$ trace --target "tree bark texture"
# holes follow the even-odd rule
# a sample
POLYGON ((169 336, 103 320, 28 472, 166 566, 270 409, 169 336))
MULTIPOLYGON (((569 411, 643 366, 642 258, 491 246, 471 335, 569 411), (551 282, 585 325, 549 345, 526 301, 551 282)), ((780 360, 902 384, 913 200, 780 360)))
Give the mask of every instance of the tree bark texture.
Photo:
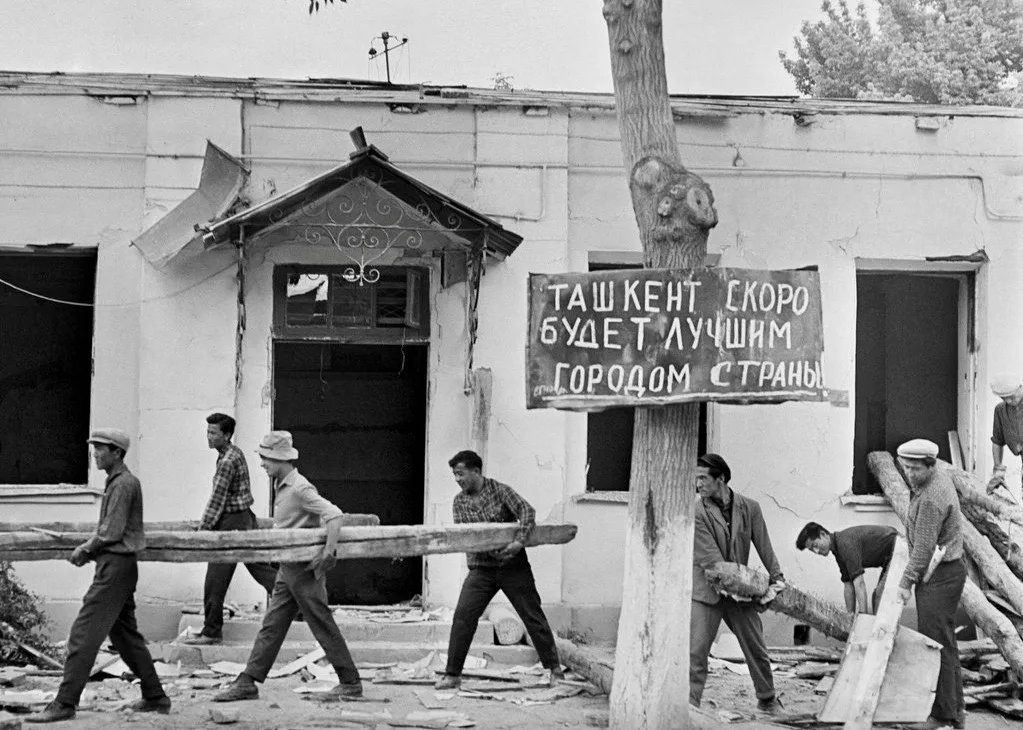
POLYGON ((986 484, 970 473, 955 467, 947 462, 939 461, 939 465, 948 470, 960 497, 962 503, 968 502, 989 512, 996 517, 1023 527, 1023 508, 1002 501, 987 494, 986 484))
MULTIPOLYGON (((33 530, 42 530, 65 533, 85 533, 94 534, 96 529, 96 522, 48 522, 40 523, 18 522, 0 522, 0 532, 21 532, 33 530)), ((144 529, 147 534, 158 531, 196 531, 199 525, 199 520, 190 521, 172 521, 150 522, 144 523, 144 529)), ((344 526, 375 526, 380 524, 379 516, 373 514, 345 513, 339 518, 344 526)), ((274 525, 273 518, 262 517, 257 519, 258 529, 273 529, 274 525)))
MULTIPOLYGON (((1017 674, 1023 673, 1023 640, 1011 622, 991 604, 972 580, 967 579, 960 602, 970 617, 994 642, 1003 656, 1017 674)), ((907 523, 910 490, 890 454, 886 452, 870 452, 867 459, 869 467, 901 520, 907 523)), ((898 581, 902 576, 889 576, 890 580, 898 581)))
MULTIPOLYGON (((310 560, 321 551, 326 539, 326 531, 322 528, 313 529, 181 532, 154 532, 146 535, 147 547, 138 554, 138 560, 166 562, 301 562, 310 560)), ((343 527, 335 555, 340 559, 379 557, 401 557, 430 554, 486 551, 503 547, 513 540, 517 525, 505 523, 467 523, 442 526, 401 526, 343 527)), ((0 560, 41 560, 66 559, 76 547, 91 537, 94 533, 57 533, 50 535, 33 532, 0 532, 0 560)), ((575 525, 541 525, 533 529, 525 545, 563 544, 573 540, 577 530, 575 525)))
MULTIPOLYGON (((694 474, 697 455, 699 405, 690 404, 636 409, 622 606, 617 645, 617 678, 611 694, 610 727, 632 730, 691 726, 688 698, 688 664, 694 504, 694 474)), ((605 0, 602 11, 607 23, 612 72, 623 157, 647 268, 697 267, 704 263, 708 232, 718 222, 710 189, 701 178, 688 172, 682 164, 667 87, 662 30, 661 0, 605 0)))
POLYGON ((991 545, 1018 579, 1023 580, 1023 554, 1018 543, 1011 540, 1009 536, 994 519, 988 511, 967 500, 962 500, 960 504, 963 514, 977 529, 980 533, 987 537, 991 545))
MULTIPOLYGON (((855 617, 836 605, 814 596, 788 583, 767 606, 770 610, 787 615, 811 626, 827 636, 843 641, 847 640, 855 617)), ((733 594, 749 597, 755 600, 767 591, 770 581, 768 574, 764 571, 730 562, 721 562, 705 573, 713 586, 733 594)))

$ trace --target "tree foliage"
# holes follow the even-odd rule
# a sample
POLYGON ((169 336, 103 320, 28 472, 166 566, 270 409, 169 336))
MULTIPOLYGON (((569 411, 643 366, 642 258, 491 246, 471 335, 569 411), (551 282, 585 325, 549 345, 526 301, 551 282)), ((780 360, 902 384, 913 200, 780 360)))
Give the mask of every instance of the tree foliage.
POLYGON ((1023 0, 878 0, 879 11, 876 25, 871 22, 862 1, 851 11, 847 0, 824 0, 822 10, 826 17, 814 23, 804 21, 800 35, 794 39, 796 58, 779 53, 785 69, 793 76, 800 93, 820 98, 855 98, 904 100, 940 104, 985 104, 1023 107, 1023 96, 1016 86, 1023 68, 1023 0))
POLYGON ((23 650, 19 643, 24 643, 53 657, 58 655, 57 649, 49 640, 46 635, 48 620, 39 606, 39 598, 25 588, 15 574, 11 564, 5 561, 0 561, 0 665, 18 662, 34 663, 36 658, 23 650))

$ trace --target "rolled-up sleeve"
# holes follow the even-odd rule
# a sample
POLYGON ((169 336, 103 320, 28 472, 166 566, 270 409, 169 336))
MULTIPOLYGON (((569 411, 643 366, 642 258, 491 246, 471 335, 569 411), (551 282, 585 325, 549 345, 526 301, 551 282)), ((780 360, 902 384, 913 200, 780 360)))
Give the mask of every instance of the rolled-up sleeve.
POLYGON ((315 488, 309 484, 298 486, 298 496, 303 509, 310 513, 318 516, 321 524, 325 524, 329 521, 339 518, 343 515, 343 511, 338 507, 320 495, 315 488))

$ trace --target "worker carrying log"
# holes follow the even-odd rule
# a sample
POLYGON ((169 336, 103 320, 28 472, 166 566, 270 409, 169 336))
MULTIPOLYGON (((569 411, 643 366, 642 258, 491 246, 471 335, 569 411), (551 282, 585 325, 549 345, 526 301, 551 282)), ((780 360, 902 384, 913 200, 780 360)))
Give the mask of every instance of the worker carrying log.
POLYGON ((938 445, 925 439, 915 439, 898 446, 897 456, 911 490, 907 524, 908 563, 899 582, 900 599, 907 603, 915 585, 918 631, 941 644, 940 668, 931 715, 927 721, 913 727, 922 730, 946 727, 965 728, 965 711, 960 663, 955 631, 955 617, 966 580, 960 508, 957 492, 947 472, 936 467, 938 445))
POLYGON ((464 581, 452 621, 445 674, 435 685, 436 689, 447 690, 460 688, 463 666, 480 618, 498 591, 502 591, 522 620, 543 665, 550 673, 550 683, 554 684, 564 677, 554 637, 542 607, 524 545, 535 525, 535 510, 513 488, 482 475, 483 463, 481 457, 473 451, 465 450, 455 454, 448 462, 460 490, 453 500, 453 516, 456 523, 500 523, 517 522, 519 526, 514 540, 502 549, 481 553, 469 553, 467 557, 469 572, 464 581))
MULTIPOLYGON (((251 508, 254 501, 251 493, 248 467, 243 453, 232 441, 236 424, 235 419, 223 413, 214 413, 206 418, 206 435, 208 447, 218 453, 210 496, 197 530, 225 531, 258 529, 257 519, 251 508)), ((208 563, 204 584, 204 624, 200 634, 185 640, 184 644, 195 645, 219 644, 222 640, 224 601, 237 565, 236 563, 208 563)), ((248 571, 268 594, 272 593, 278 569, 270 563, 253 562, 244 564, 248 571)))
POLYGON ((833 533, 816 522, 808 522, 797 535, 796 546, 799 551, 806 549, 823 557, 833 554, 839 567, 840 577, 843 584, 846 609, 852 613, 875 614, 886 580, 898 533, 894 527, 878 525, 858 525, 833 533), (872 602, 867 599, 865 576, 865 568, 881 568, 881 573, 872 595, 872 602))
POLYGON ((329 609, 325 575, 337 563, 335 554, 340 535, 342 511, 319 494, 316 489, 294 466, 300 452, 294 448, 291 432, 274 431, 263 437, 258 450, 262 466, 274 486, 274 522, 276 529, 326 527, 326 543, 316 557, 309 563, 282 563, 259 631, 245 668, 228 688, 213 698, 217 703, 259 698, 256 683, 265 681, 282 645, 292 622, 300 611, 338 676, 340 683, 336 691, 339 697, 361 697, 363 692, 361 681, 348 647, 329 609))
POLYGON ((749 667, 760 711, 776 714, 782 708, 776 696, 770 662, 759 614, 784 585, 784 577, 773 549, 759 503, 735 492, 730 488, 731 470, 720 454, 702 455, 697 461, 696 488, 700 498, 696 507, 695 520, 690 645, 690 703, 699 707, 707 677, 709 653, 722 619, 735 635, 749 667), (768 571, 771 583, 756 605, 749 598, 719 593, 708 580, 704 570, 712 570, 719 561, 748 564, 751 542, 768 571))
POLYGON ((1003 453, 1006 446, 1014 456, 1019 456, 1023 450, 1023 379, 1015 375, 999 375, 991 380, 991 389, 1002 401, 995 406, 991 439, 993 464, 992 475, 987 487, 988 494, 1001 487, 1009 489, 1005 480, 1006 466, 1003 462, 1003 453))
POLYGON ((55 698, 42 712, 27 716, 24 721, 31 723, 48 723, 75 718, 77 706, 102 643, 108 636, 115 650, 140 682, 142 698, 129 706, 136 712, 169 713, 171 703, 163 688, 144 638, 137 629, 134 596, 138 575, 136 553, 146 547, 143 523, 143 500, 140 482, 122 461, 130 445, 130 438, 123 430, 104 428, 91 432, 88 442, 92 447, 94 462, 107 476, 95 535, 75 549, 68 561, 80 567, 91 561, 96 562, 95 575, 69 633, 63 678, 55 698))

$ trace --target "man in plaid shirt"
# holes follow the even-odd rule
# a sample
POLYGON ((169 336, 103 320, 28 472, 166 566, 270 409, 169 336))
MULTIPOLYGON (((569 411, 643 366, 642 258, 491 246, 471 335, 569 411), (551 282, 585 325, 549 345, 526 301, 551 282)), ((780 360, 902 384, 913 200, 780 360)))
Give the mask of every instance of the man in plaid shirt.
MULTIPOLYGON (((207 440, 209 447, 219 453, 213 481, 213 488, 198 529, 223 531, 258 529, 257 520, 251 509, 253 503, 247 466, 243 453, 231 441, 235 428, 235 419, 219 412, 207 417, 207 440)), ((200 634, 186 640, 185 644, 198 645, 219 644, 222 640, 224 600, 236 568, 235 563, 209 563, 204 584, 204 626, 200 634)), ((246 567, 255 580, 268 592, 272 592, 277 572, 276 567, 266 563, 245 563, 246 567)))
POLYGON ((481 553, 467 554, 469 573, 464 582, 453 618, 445 674, 435 685, 437 689, 452 689, 460 687, 463 665, 482 614, 498 591, 502 590, 522 620, 544 667, 550 671, 552 684, 564 676, 552 632, 544 613, 524 546, 535 525, 535 510, 510 487, 482 475, 483 464, 479 455, 472 451, 461 451, 451 458, 448 463, 461 490, 452 503, 455 523, 518 522, 514 540, 502 549, 481 553))

